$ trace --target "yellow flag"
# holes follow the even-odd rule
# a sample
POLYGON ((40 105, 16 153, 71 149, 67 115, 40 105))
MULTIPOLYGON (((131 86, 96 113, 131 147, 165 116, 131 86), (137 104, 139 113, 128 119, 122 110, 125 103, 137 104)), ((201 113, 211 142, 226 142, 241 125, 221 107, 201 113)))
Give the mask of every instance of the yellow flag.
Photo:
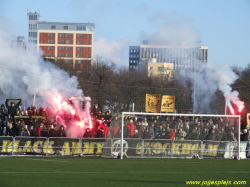
POLYGON ((162 97, 161 108, 161 112, 174 112, 175 110, 175 96, 167 95, 163 95, 162 97))
POLYGON ((146 112, 158 113, 160 112, 161 102, 161 95, 159 94, 146 94, 146 98, 145 109, 146 112))

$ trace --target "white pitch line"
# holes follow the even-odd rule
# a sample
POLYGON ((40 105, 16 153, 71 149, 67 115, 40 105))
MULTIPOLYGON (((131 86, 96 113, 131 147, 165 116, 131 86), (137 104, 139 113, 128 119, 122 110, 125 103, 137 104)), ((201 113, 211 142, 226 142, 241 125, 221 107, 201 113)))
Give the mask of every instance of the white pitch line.
POLYGON ((164 172, 151 172, 141 171, 135 172, 137 171, 127 172, 115 172, 117 171, 111 172, 91 172, 65 172, 57 171, 55 172, 0 172, 0 174, 181 174, 198 173, 224 173, 241 174, 249 174, 250 172, 250 171, 208 171, 194 171, 196 172, 189 171, 185 172, 181 171, 172 172, 174 171, 164 172))
MULTIPOLYGON (((140 164, 140 163, 143 164, 147 163, 160 164, 178 164, 183 163, 194 164, 198 163, 201 164, 205 164, 209 163, 218 164, 218 163, 219 162, 112 162, 112 164, 140 164)), ((29 160, 37 160, 41 161, 56 162, 74 163, 80 164, 78 163, 89 164, 97 163, 100 164, 106 164, 111 162, 91 162, 85 161, 87 162, 71 161, 62 161, 56 160, 42 159, 38 159, 26 158, 29 160)), ((219 163, 220 164, 234 164, 237 162, 233 162, 227 163, 229 162, 225 162, 223 163, 219 163)), ((244 163, 237 163, 237 165, 240 164, 246 164, 244 163)))

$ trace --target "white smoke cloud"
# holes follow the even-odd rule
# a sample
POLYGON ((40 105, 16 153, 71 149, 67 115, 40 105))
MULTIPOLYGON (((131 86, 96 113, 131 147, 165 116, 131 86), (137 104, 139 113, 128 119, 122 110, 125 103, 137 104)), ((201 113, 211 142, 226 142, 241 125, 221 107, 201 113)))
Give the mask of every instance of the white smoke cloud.
POLYGON ((128 39, 124 39, 120 41, 116 41, 114 40, 108 41, 108 40, 104 38, 100 38, 95 41, 95 55, 101 56, 101 57, 110 61, 112 61, 117 64, 123 65, 128 64, 128 59, 126 58, 127 61, 125 62, 123 56, 125 51, 127 55, 128 53, 128 39))
POLYGON ((68 73, 58 68, 53 64, 42 59, 36 51, 38 49, 26 50, 21 47, 16 47, 11 45, 11 41, 12 37, 4 31, 0 29, 0 83, 0 99, 3 104, 6 99, 22 99, 23 103, 23 107, 30 107, 33 103, 34 94, 36 97, 36 107, 49 107, 50 115, 51 119, 55 119, 56 114, 61 114, 58 118, 59 120, 57 125, 64 125, 65 127, 67 136, 74 137, 82 137, 85 129, 92 126, 90 114, 91 100, 89 97, 84 97, 81 89, 78 89, 78 79, 74 76, 70 77, 68 73), (82 109, 82 105, 76 103, 74 108, 66 102, 70 96, 79 96, 86 99, 87 103, 84 110, 82 109), (72 113, 70 121, 65 118, 73 109, 79 114, 76 116, 72 113), (59 95, 61 99, 60 103, 55 102, 53 98, 59 95), (64 109, 60 108, 61 103, 64 103, 64 109))
POLYGON ((41 106, 50 104, 50 98, 46 98, 49 93, 55 92, 59 92, 66 100, 68 96, 77 95, 83 95, 82 90, 77 88, 78 82, 76 77, 70 77, 66 72, 61 70, 51 63, 45 62, 36 52, 32 51, 26 50, 20 47, 13 47, 11 44, 11 37, 6 33, 2 30, 0 30, 0 59, 1 69, 0 67, 2 81, 0 81, 0 88, 3 93, 4 97, 10 98, 17 97, 17 98, 22 97, 22 98, 26 104, 32 104, 32 100, 30 100, 34 94, 37 96, 38 101, 44 101, 41 103, 37 103, 41 106), (40 95, 42 98, 39 99, 40 95))
POLYGON ((151 22, 151 23, 153 27, 157 28, 157 30, 151 33, 142 33, 140 37, 142 40, 145 39, 156 41, 163 41, 167 42, 168 45, 197 45, 200 40, 198 31, 192 26, 192 20, 187 18, 183 17, 175 12, 170 12, 168 13, 164 11, 159 11, 147 19, 151 22))
POLYGON ((181 74, 188 78, 195 84, 194 89, 193 97, 195 103, 196 113, 214 113, 213 109, 210 109, 210 105, 214 97, 215 92, 219 89, 224 95, 226 101, 227 107, 229 107, 232 113, 233 108, 231 103, 234 103, 241 110, 244 106, 244 102, 240 101, 239 97, 239 93, 234 90, 233 92, 230 85, 234 83, 238 77, 232 70, 229 65, 223 64, 207 63, 209 64, 202 64, 198 66, 196 72, 191 72, 188 69, 188 73, 182 69, 181 74))

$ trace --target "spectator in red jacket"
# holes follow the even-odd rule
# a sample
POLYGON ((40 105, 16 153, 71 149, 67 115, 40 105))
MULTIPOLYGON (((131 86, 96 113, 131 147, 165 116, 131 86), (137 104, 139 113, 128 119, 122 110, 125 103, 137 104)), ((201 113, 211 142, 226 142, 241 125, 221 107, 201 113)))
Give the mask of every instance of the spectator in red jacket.
POLYGON ((128 130, 129 128, 129 135, 130 137, 134 137, 135 133, 136 126, 134 124, 133 120, 131 119, 128 125, 127 126, 128 130))

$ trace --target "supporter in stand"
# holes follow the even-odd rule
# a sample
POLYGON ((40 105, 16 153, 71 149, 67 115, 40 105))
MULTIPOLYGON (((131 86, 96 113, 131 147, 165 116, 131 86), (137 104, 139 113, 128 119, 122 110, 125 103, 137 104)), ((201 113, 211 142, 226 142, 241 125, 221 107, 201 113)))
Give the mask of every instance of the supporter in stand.
POLYGON ((155 138, 159 139, 163 139, 166 138, 166 133, 165 129, 164 129, 162 124, 160 124, 159 127, 156 128, 155 138))
POLYGON ((248 136, 247 129, 243 129, 240 136, 240 141, 248 141, 248 136))
POLYGON ((170 131, 172 136, 170 138, 171 140, 175 140, 175 133, 174 129, 170 129, 170 131))
POLYGON ((37 130, 39 137, 43 137, 42 136, 41 132, 44 126, 44 123, 40 123, 39 128, 38 126, 37 130))
POLYGON ((144 129, 148 128, 149 125, 147 121, 147 118, 144 118, 142 122, 142 127, 143 125, 144 129))
MULTIPOLYGON (((138 122, 138 124, 136 128, 138 131, 138 137, 142 138, 142 135, 144 131, 144 127, 143 127, 141 122, 138 122)), ((147 127, 146 129, 148 129, 147 127)))
POLYGON ((64 129, 64 127, 62 124, 57 132, 57 137, 66 137, 66 133, 64 129))
POLYGON ((153 138, 153 133, 152 136, 150 136, 149 129, 150 128, 148 128, 144 130, 142 136, 143 139, 149 139, 153 138))
POLYGON ((136 128, 134 131, 134 135, 130 138, 141 138, 138 133, 138 130, 136 128))
POLYGON ((15 116, 19 106, 21 103, 21 98, 17 104, 16 104, 13 102, 12 101, 10 106, 9 103, 9 99, 6 99, 6 100, 5 104, 8 110, 8 114, 10 114, 12 118, 13 119, 14 119, 14 115, 15 116))
POLYGON ((48 116, 46 110, 42 107, 40 107, 38 111, 38 115, 41 116, 47 117, 48 116))
POLYGON ((48 137, 48 131, 45 125, 43 125, 42 128, 41 133, 41 137, 48 137))
POLYGON ((30 133, 30 136, 34 137, 38 137, 39 135, 36 128, 33 127, 35 126, 31 125, 29 129, 30 133))
POLYGON ((12 125, 13 123, 12 127, 13 125, 12 130, 12 134, 15 138, 15 136, 19 136, 20 134, 20 129, 21 127, 19 123, 18 124, 14 118, 12 125))
POLYGON ((37 118, 34 118, 31 125, 33 125, 36 130, 39 126, 39 123, 37 118))
POLYGON ((127 126, 128 130, 129 128, 129 137, 131 137, 131 139, 134 135, 136 127, 134 124, 133 120, 131 119, 128 125, 127 126))
POLYGON ((152 134, 152 137, 155 138, 155 127, 154 123, 152 123, 149 128, 149 134, 152 134))
POLYGON ((0 113, 0 117, 2 122, 4 122, 8 114, 8 112, 6 108, 5 110, 5 106, 3 103, 1 106, 0 113))
POLYGON ((50 125, 50 128, 48 133, 48 137, 57 137, 57 132, 54 126, 55 125, 50 125))
POLYGON ((100 109, 99 110, 98 104, 95 104, 93 108, 92 107, 93 116, 97 116, 100 109))
POLYGON ((114 137, 119 137, 120 135, 119 131, 120 129, 120 121, 119 121, 117 116, 115 116, 113 120, 112 120, 110 125, 111 129, 111 136, 114 137))
POLYGON ((27 125, 25 125, 25 126, 21 128, 20 136, 30 136, 30 132, 27 125))
POLYGON ((100 138, 104 138, 104 128, 102 126, 98 131, 98 136, 96 137, 100 138))
POLYGON ((89 128, 87 128, 83 136, 83 138, 92 138, 93 136, 89 128))

